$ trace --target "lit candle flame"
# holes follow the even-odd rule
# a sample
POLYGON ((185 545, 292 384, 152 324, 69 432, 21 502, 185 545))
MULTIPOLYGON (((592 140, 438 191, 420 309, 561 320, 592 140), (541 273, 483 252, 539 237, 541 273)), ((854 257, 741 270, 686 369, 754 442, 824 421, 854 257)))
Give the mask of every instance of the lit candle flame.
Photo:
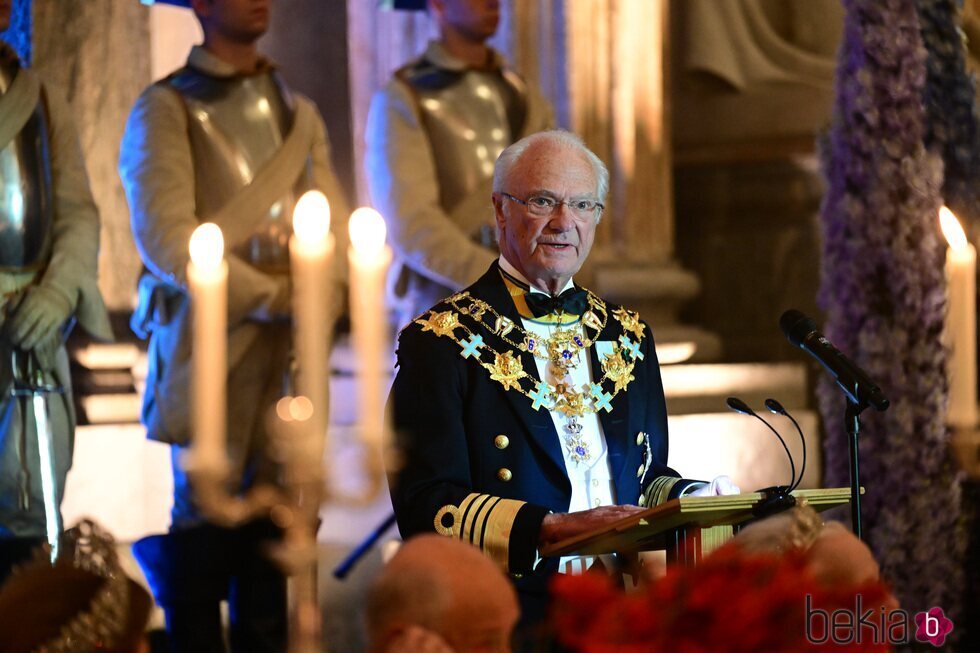
POLYGON ((955 251, 959 251, 963 250, 969 245, 964 231, 960 223, 954 214, 947 207, 943 206, 939 212, 941 228, 946 239, 951 249, 955 251))
POLYGON ((224 246, 223 235, 220 227, 213 223, 204 223, 197 227, 192 234, 189 244, 190 257, 194 265, 203 271, 213 271, 218 269, 223 259, 224 246))
POLYGON ((379 212, 372 208, 362 207, 354 211, 350 218, 348 226, 351 244, 355 252, 366 257, 376 257, 384 246, 386 237, 386 224, 379 212))
POLYGON ((330 209, 328 201, 323 193, 313 190, 305 193, 297 203, 293 216, 293 230, 298 240, 311 244, 326 241, 330 228, 330 209))

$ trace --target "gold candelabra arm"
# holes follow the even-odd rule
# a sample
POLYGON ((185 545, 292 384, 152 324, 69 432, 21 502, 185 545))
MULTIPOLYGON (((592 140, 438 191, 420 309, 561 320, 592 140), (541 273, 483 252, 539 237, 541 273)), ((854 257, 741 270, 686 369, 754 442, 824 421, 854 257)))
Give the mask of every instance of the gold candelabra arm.
POLYGON ((285 503, 287 499, 279 488, 269 485, 258 485, 243 495, 234 495, 228 491, 230 467, 226 461, 207 461, 195 456, 192 450, 183 458, 182 464, 191 481, 196 501, 201 511, 212 522, 223 527, 234 527, 263 516, 267 516, 275 507, 285 503))

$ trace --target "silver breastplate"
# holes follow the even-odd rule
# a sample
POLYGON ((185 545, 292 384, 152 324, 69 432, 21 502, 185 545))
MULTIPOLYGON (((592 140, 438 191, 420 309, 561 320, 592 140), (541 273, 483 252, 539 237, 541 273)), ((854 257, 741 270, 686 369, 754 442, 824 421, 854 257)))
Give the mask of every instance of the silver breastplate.
MULTIPOLYGON (((218 211, 243 188, 250 183, 281 146, 292 125, 294 110, 286 90, 273 72, 230 78, 213 77, 188 67, 171 77, 169 82, 183 97, 188 113, 188 127, 195 168, 195 195, 198 215, 204 219, 218 211)), ((261 269, 278 272, 288 270, 288 241, 291 230, 291 214, 299 189, 292 189, 271 207, 261 227, 244 243, 235 249, 235 253, 261 269)))
POLYGON ((526 110, 526 89, 518 78, 496 71, 469 70, 462 73, 435 68, 423 62, 402 72, 402 78, 412 86, 419 99, 419 106, 435 159, 440 189, 440 202, 449 211, 461 200, 492 178, 496 159, 502 150, 514 142, 520 134, 526 110))
MULTIPOLYGON (((18 135, 0 151, 0 271, 26 271, 39 269, 45 266, 49 256, 51 227, 53 218, 51 161, 49 147, 49 121, 43 97, 18 135)), ((2 61, 0 65, 0 94, 8 92, 19 68, 15 62, 2 61)))

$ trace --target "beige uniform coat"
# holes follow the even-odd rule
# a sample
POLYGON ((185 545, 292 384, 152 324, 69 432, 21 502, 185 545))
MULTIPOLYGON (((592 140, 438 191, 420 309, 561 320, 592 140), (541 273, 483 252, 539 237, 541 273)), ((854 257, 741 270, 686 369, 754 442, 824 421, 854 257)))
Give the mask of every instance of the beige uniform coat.
MULTIPOLYGON (((20 69, 16 81, 0 100, 0 148, 6 148, 41 101, 47 108, 52 177, 53 215, 50 258, 45 268, 36 272, 0 272, 0 289, 4 304, 14 305, 23 291, 33 285, 43 286, 55 291, 68 301, 79 324, 94 338, 111 341, 112 335, 105 306, 97 284, 100 219, 90 189, 83 156, 69 106, 58 92, 40 81, 30 68, 20 69)), ((26 434, 20 402, 9 397, 9 377, 4 373, 0 406, 0 536, 42 537, 46 531, 37 442, 33 415, 28 413, 26 434), (23 435, 26 446, 24 456, 30 472, 27 480, 28 506, 24 511, 19 506, 21 459, 16 444, 23 435)), ((49 399, 50 421, 54 438, 55 472, 60 498, 72 459, 75 421, 67 354, 60 340, 41 344, 36 349, 39 361, 66 391, 64 395, 51 395, 49 399)), ((16 57, 15 53, 0 41, 0 57, 16 57)), ((1 349, 9 353, 9 344, 1 349)))
MULTIPOLYGON (((396 75, 373 99, 366 131, 366 163, 372 203, 386 218, 395 259, 389 274, 389 300, 399 314, 402 325, 444 297, 465 287, 477 280, 497 257, 497 252, 474 241, 472 235, 484 225, 492 224, 491 192, 493 181, 489 179, 452 207, 440 204, 440 182, 429 137, 413 90, 396 75)), ((519 138, 554 127, 553 109, 536 89, 528 85, 526 118, 519 138)), ((466 70, 466 64, 452 57, 436 42, 432 42, 422 57, 439 68, 457 71, 466 70)), ((506 66, 501 56, 493 52, 497 66, 506 66)))
MULTIPOLYGON (((330 164, 329 142, 323 122, 310 100, 293 93, 297 109, 292 130, 281 150, 258 174, 254 181, 215 215, 200 215, 195 205, 195 162, 188 133, 186 108, 175 90, 163 81, 148 88, 138 100, 129 117, 122 145, 120 169, 130 206, 132 227, 136 243, 148 272, 141 281, 141 299, 134 326, 150 332, 149 369, 142 416, 150 438, 183 446, 190 441, 190 319, 186 271, 189 259, 188 242, 193 230, 204 221, 216 221, 228 235, 236 229, 235 220, 247 221, 253 211, 263 215, 291 187, 310 161, 314 183, 331 201, 332 225, 338 253, 346 252, 347 203, 330 164)), ((264 417, 268 408, 281 396, 290 351, 289 277, 265 273, 226 250, 228 269, 228 446, 234 470, 241 471, 246 459, 264 458, 265 440, 264 417)), ((193 49, 188 63, 209 75, 234 76, 235 70, 200 47, 193 49)), ((338 286, 346 268, 344 255, 336 256, 338 286)), ((336 287, 332 295, 339 300, 343 293, 336 287)))

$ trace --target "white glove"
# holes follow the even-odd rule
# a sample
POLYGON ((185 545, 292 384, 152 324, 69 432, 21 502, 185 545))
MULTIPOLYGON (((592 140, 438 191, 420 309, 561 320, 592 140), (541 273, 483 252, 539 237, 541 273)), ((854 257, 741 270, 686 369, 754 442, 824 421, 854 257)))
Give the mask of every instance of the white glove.
POLYGON ((715 478, 709 483, 692 492, 687 496, 710 496, 733 495, 740 493, 740 489, 732 480, 728 475, 722 475, 715 478))

